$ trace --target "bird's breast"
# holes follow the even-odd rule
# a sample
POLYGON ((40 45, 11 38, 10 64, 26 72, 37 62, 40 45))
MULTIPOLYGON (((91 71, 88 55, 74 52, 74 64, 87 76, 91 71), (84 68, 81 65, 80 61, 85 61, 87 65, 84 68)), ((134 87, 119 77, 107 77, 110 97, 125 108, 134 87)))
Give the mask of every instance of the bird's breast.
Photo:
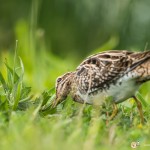
POLYGON ((88 92, 85 94, 81 94, 78 90, 77 94, 87 103, 92 104, 94 103, 100 105, 103 103, 106 98, 111 97, 115 103, 119 103, 133 96, 138 89, 140 85, 136 84, 136 82, 135 78, 131 78, 131 76, 130 75, 126 75, 117 80, 115 83, 111 83, 107 89, 103 87, 100 88, 100 90, 98 89, 92 92, 88 92))

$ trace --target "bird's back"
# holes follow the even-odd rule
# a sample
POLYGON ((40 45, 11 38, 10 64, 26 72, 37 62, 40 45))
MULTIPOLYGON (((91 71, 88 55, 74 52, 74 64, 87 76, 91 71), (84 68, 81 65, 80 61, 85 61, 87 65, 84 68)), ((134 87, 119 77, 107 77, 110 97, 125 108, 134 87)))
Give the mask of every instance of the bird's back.
MULTIPOLYGON (((132 83, 133 84, 135 81, 135 85, 129 85, 130 86, 136 86, 136 81, 138 85, 148 80, 150 80, 150 51, 144 52, 139 52, 119 51, 108 51, 100 53, 93 55, 84 60, 77 68, 75 76, 77 87, 81 95, 95 95, 99 92, 100 93, 104 93, 102 92, 110 93, 107 91, 113 91, 112 87, 113 88, 117 87, 116 88, 119 92, 119 85, 122 85, 122 82, 132 83)), ((123 88, 127 88, 128 84, 124 86, 121 87, 123 88)), ((134 93, 134 90, 136 90, 136 88, 132 88, 134 93)))

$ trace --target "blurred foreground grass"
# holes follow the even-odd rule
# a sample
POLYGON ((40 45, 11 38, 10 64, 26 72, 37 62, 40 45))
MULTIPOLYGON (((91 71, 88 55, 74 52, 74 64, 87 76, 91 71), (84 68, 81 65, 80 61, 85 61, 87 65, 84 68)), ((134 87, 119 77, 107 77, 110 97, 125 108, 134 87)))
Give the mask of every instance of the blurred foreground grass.
MULTIPOLYGON (((108 105, 104 108, 96 108, 91 106, 78 104, 74 102, 69 98, 62 104, 58 105, 56 109, 52 109, 50 106, 55 93, 54 89, 55 78, 62 73, 74 69, 76 64, 74 58, 67 59, 62 59, 55 56, 50 52, 47 52, 43 38, 42 31, 38 31, 36 36, 36 41, 33 42, 28 39, 28 27, 24 21, 21 21, 16 28, 16 33, 18 36, 19 41, 18 46, 16 46, 17 51, 16 56, 14 51, 7 52, 3 51, 1 54, 1 70, 0 79, 1 83, 0 90, 0 134, 1 138, 0 143, 0 150, 10 150, 28 150, 32 149, 39 150, 52 150, 59 149, 63 150, 70 149, 76 150, 77 149, 92 150, 97 149, 130 149, 131 142, 136 141, 134 142, 140 141, 140 149, 149 149, 145 144, 150 144, 150 100, 150 95, 149 91, 150 87, 149 83, 144 84, 141 88, 138 97, 143 104, 144 115, 146 124, 141 126, 138 112, 134 101, 131 99, 118 105, 119 109, 119 113, 113 121, 110 121, 108 125, 106 125, 106 113, 112 111, 108 105), (35 53, 38 48, 38 54, 35 53)), ((101 51, 106 48, 110 49, 114 47, 117 41, 117 37, 113 37, 101 48, 99 48, 93 52, 101 51)))

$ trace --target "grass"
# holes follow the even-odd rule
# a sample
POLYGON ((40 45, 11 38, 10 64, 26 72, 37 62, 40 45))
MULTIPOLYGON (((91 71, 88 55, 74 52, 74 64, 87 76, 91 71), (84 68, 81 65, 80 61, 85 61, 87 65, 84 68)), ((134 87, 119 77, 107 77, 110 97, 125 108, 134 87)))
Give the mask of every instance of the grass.
MULTIPOLYGON (((123 149, 121 150, 131 149, 130 144, 134 141, 140 143, 139 149, 148 149, 148 144, 150 144, 150 106, 150 95, 149 91, 150 85, 148 82, 142 86, 137 94, 138 99, 142 102, 145 120, 147 122, 143 125, 140 124, 139 114, 133 99, 128 100, 118 105, 119 111, 115 119, 106 124, 107 114, 110 115, 112 109, 110 105, 106 103, 105 107, 96 107, 74 103, 70 97, 62 103, 58 105, 55 109, 51 108, 51 104, 55 95, 54 83, 57 76, 69 70, 72 70, 76 67, 72 60, 64 60, 54 55, 46 50, 45 45, 42 40, 38 40, 38 55, 35 52, 30 55, 30 51, 26 51, 31 48, 27 46, 29 45, 27 40, 28 34, 28 27, 24 21, 22 21, 17 24, 16 33, 18 35, 19 43, 16 47, 15 56, 10 52, 1 52, 0 87, 0 137, 1 135, 0 146, 1 150, 28 150, 32 149, 41 150, 59 149, 63 150, 70 149, 74 150, 79 149, 87 150, 112 149, 123 149)), ((103 46, 112 49, 111 45, 116 45, 111 43, 118 40, 112 40, 103 46)), ((102 50, 100 48, 95 51, 102 50)))
POLYGON ((142 102, 143 106, 145 119, 146 121, 145 125, 141 125, 138 112, 134 101, 131 99, 118 105, 119 109, 119 112, 115 119, 111 121, 106 126, 107 112, 111 113, 111 108, 108 104, 104 107, 98 108, 87 105, 83 105, 73 102, 70 97, 64 102, 58 105, 56 109, 52 109, 51 105, 55 92, 53 87, 49 90, 45 90, 39 94, 34 94, 30 87, 26 86, 24 82, 24 76, 25 72, 23 63, 20 57, 16 53, 14 57, 13 66, 10 65, 6 59, 4 63, 0 75, 1 86, 0 91, 0 136, 2 137, 0 143, 1 149, 9 150, 9 149, 13 150, 34 149, 38 150, 43 149, 57 149, 84 149, 88 150, 99 149, 130 149, 130 143, 140 141, 140 148, 147 149, 146 144, 150 144, 149 140, 150 138, 150 107, 149 109, 150 102, 147 100, 150 98, 148 93, 149 83, 145 84, 137 95, 138 99, 142 102))

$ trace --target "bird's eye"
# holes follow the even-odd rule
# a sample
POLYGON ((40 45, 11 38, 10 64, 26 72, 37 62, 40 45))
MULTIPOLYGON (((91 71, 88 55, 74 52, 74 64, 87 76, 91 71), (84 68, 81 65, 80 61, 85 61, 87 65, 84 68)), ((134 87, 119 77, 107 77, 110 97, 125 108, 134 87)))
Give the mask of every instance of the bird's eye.
POLYGON ((59 82, 63 79, 61 78, 59 78, 58 77, 57 82, 59 82))

